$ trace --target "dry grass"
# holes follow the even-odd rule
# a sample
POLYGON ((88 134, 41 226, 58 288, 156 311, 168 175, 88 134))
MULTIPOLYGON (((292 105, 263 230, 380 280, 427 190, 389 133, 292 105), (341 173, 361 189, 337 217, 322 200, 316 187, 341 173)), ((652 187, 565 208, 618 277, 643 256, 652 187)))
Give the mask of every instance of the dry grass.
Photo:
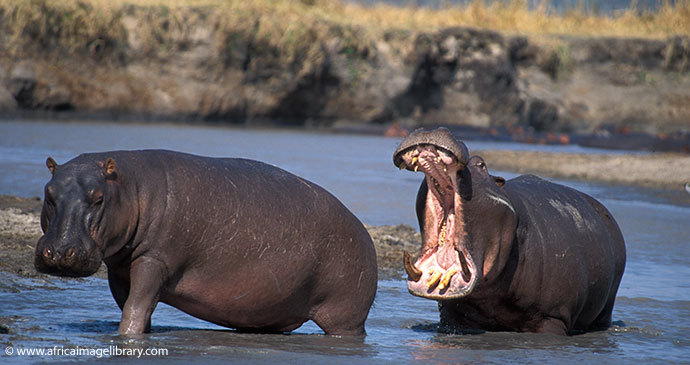
POLYGON ((267 46, 278 51, 279 56, 291 58, 309 53, 314 50, 318 39, 336 38, 355 51, 370 41, 369 34, 344 22, 335 22, 331 12, 342 10, 340 4, 333 2, 318 3, 262 0, 253 1, 193 0, 83 0, 62 2, 46 0, 0 0, 0 49, 20 56, 29 46, 69 54, 86 51, 94 53, 104 48, 112 50, 127 44, 128 35, 122 22, 129 18, 138 18, 136 34, 141 40, 145 52, 165 55, 194 36, 190 31, 200 24, 212 27, 219 49, 232 48, 234 40, 251 37, 257 47, 267 46))
POLYGON ((424 30, 455 26, 465 26, 490 29, 511 34, 518 34, 532 36, 568 35, 583 36, 610 36, 656 38, 664 38, 675 34, 690 35, 690 1, 678 0, 674 6, 665 2, 657 12, 639 12, 634 7, 622 12, 608 16, 589 13, 580 8, 570 9, 563 14, 555 12, 549 1, 543 0, 537 9, 529 10, 526 0, 492 1, 475 0, 466 6, 454 6, 438 11, 421 8, 399 8, 382 4, 369 10, 356 5, 343 5, 343 17, 357 19, 358 24, 366 27, 373 25, 385 30, 399 28, 415 30, 424 30))
POLYGON ((491 29, 510 34, 520 34, 539 38, 553 35, 612 36, 663 38, 677 34, 690 35, 690 1, 680 0, 673 5, 666 2, 658 11, 651 13, 640 13, 634 8, 609 17, 590 14, 576 8, 559 15, 552 8, 546 0, 536 9, 529 11, 526 0, 486 1, 476 0, 465 6, 450 6, 442 10, 384 5, 368 7, 331 0, 282 1, 278 0, 90 0, 66 1, 32 0, 0 0, 0 47, 11 53, 21 52, 27 45, 59 50, 62 54, 82 51, 95 52, 103 48, 117 49, 118 45, 127 45, 127 35, 122 23, 125 17, 132 15, 145 19, 137 30, 149 52, 165 53, 180 44, 192 24, 199 22, 210 24, 221 37, 217 37, 218 46, 231 48, 235 37, 249 34, 277 50, 283 56, 290 58, 313 51, 318 39, 338 38, 352 53, 365 48, 384 33, 430 31, 444 27, 463 26, 491 29))

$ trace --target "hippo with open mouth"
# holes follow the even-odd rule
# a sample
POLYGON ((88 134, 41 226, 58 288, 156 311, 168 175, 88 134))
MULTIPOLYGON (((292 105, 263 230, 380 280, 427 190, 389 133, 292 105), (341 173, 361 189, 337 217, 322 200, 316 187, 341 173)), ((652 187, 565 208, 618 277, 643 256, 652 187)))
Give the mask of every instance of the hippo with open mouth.
POLYGON ((319 186, 276 167, 252 160, 227 158, 210 158, 163 150, 107 152, 81 155, 60 166, 50 157, 46 163, 53 176, 45 187, 45 198, 41 216, 42 235, 34 252, 37 271, 54 275, 79 277, 94 274, 105 261, 112 295, 122 311, 119 333, 137 334, 150 331, 151 316, 158 302, 164 302, 191 315, 226 327, 255 332, 285 332, 294 330, 311 319, 329 335, 365 335, 364 324, 375 295, 377 283, 376 255, 370 236, 359 220, 332 195, 319 186))
POLYGON ((576 190, 529 175, 524 175, 508 181, 490 175, 482 158, 477 156, 470 157, 468 149, 444 127, 431 131, 417 130, 402 141, 393 156, 394 164, 402 169, 424 172, 425 177, 417 194, 416 209, 423 241, 420 256, 414 261, 409 253, 404 253, 403 263, 408 276, 408 289, 413 295, 438 301, 442 325, 460 329, 475 329, 495 331, 543 332, 564 334, 609 328, 616 294, 623 274, 626 258, 624 241, 618 225, 605 207, 593 198, 576 190))

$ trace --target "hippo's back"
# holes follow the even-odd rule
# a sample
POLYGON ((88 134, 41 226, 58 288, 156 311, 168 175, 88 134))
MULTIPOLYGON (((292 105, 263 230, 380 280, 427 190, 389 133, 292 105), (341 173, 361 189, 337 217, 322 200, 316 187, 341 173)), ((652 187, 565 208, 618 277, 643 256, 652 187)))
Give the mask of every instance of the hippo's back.
POLYGON ((121 151, 100 153, 114 158, 125 172, 137 176, 137 183, 143 199, 154 198, 151 207, 165 205, 153 214, 164 212, 174 215, 167 219, 178 222, 203 217, 202 223, 207 224, 219 223, 218 234, 233 234, 236 230, 251 231, 276 239, 282 237, 303 235, 305 231, 314 232, 313 236, 323 238, 324 243, 329 236, 347 235, 365 251, 373 251, 373 245, 366 230, 358 219, 335 197, 320 186, 277 167, 258 161, 240 158, 213 158, 165 150, 144 150, 140 151, 121 151))
POLYGON ((535 287, 560 289, 540 293, 542 301, 557 303, 563 290, 577 294, 578 301, 574 304, 573 313, 580 313, 568 327, 578 329, 586 329, 606 311, 610 313, 625 266, 625 247, 622 233, 609 211, 595 199, 577 190, 530 175, 524 175, 508 181, 504 187, 516 211, 518 218, 517 237, 521 259, 526 269, 522 273, 524 280, 538 283, 535 287))

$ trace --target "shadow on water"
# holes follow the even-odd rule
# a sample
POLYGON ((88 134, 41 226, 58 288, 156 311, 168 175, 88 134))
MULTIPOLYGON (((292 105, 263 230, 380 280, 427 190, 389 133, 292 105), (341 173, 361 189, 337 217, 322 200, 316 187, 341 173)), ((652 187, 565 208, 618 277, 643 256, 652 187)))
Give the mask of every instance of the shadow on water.
POLYGON ((100 343, 108 343, 123 348, 164 347, 177 354, 198 354, 212 352, 226 355, 228 351, 237 352, 258 353, 264 351, 283 351, 294 353, 307 353, 317 355, 372 357, 377 352, 369 345, 364 342, 364 338, 354 337, 340 337, 317 334, 284 333, 276 334, 246 333, 231 329, 205 329, 183 326, 167 325, 159 326, 153 325, 150 333, 132 336, 123 336, 117 334, 119 322, 103 320, 63 323, 59 329, 62 334, 75 334, 86 337, 92 337, 100 343))
MULTIPOLYGON (((95 320, 92 321, 83 321, 67 323, 63 324, 61 328, 66 332, 82 333, 89 334, 117 333, 119 326, 119 321, 95 320)), ((166 325, 160 326, 152 325, 150 334, 163 334, 172 332, 193 331, 202 331, 203 329, 196 328, 189 326, 182 326, 166 325)), ((238 332, 229 329, 225 332, 238 332)))
POLYGON ((191 352, 205 351, 209 349, 227 349, 231 347, 236 349, 241 348, 247 351, 282 351, 294 353, 307 353, 315 355, 346 356, 374 356, 376 351, 361 338, 338 337, 315 334, 276 334, 272 335, 239 333, 232 331, 205 330, 197 331, 173 332, 158 334, 151 334, 148 340, 162 341, 168 346, 185 349, 191 352))
POLYGON ((426 332, 432 334, 428 342, 434 346, 449 348, 469 348, 477 350, 543 349, 556 349, 566 346, 571 346, 587 348, 615 348, 616 344, 610 337, 611 333, 620 332, 620 328, 625 328, 625 324, 621 321, 617 321, 610 329, 603 331, 590 332, 569 336, 563 336, 547 334, 503 332, 489 332, 481 330, 463 329, 458 329, 442 326, 437 323, 425 323, 412 326, 412 330, 419 332, 426 332))
MULTIPOLYGON (((562 336, 546 334, 499 332, 470 333, 456 334, 437 332, 430 337, 413 339, 406 342, 407 348, 413 359, 417 361, 449 362, 453 363, 492 362, 497 359, 529 362, 534 363, 544 362, 549 363, 572 360, 573 356, 585 361, 611 357, 620 354, 621 350, 619 345, 620 337, 613 329, 607 331, 587 333, 575 336, 562 336)), ((414 330, 432 331, 439 326, 431 324, 420 324, 414 330)))
POLYGON ((460 329, 441 325, 440 323, 421 323, 410 327, 413 331, 418 332, 436 333, 440 334, 453 335, 479 335, 488 332, 483 330, 477 329, 460 329))
POLYGON ((134 336, 123 336, 112 334, 107 334, 100 336, 100 343, 109 343, 120 348, 165 348, 175 357, 180 357, 188 359, 198 355, 211 356, 233 356, 247 360, 252 359, 272 359, 280 363, 290 356, 306 356, 306 358, 325 358, 331 356, 348 358, 353 357, 357 358, 377 356, 374 347, 364 343, 364 338, 337 337, 311 334, 255 334, 241 333, 231 330, 214 330, 164 326, 153 329, 153 333, 134 336))
POLYGON ((119 322, 113 321, 106 321, 97 320, 93 321, 84 321, 67 323, 63 324, 62 329, 63 330, 68 333, 100 334, 101 333, 117 333, 119 325, 119 322))

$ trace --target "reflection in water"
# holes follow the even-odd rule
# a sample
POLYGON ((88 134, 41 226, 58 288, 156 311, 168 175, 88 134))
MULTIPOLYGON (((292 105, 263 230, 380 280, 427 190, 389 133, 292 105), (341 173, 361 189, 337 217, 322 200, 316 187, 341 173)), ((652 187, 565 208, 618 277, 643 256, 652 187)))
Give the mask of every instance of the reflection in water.
POLYGON ((193 353, 212 349, 219 353, 232 348, 236 351, 240 349, 245 352, 250 353, 265 351, 282 351, 294 353, 307 353, 315 355, 352 356, 370 357, 376 354, 372 346, 365 344, 363 338, 336 337, 321 335, 289 334, 275 334, 271 335, 239 333, 229 330, 198 330, 180 329, 175 331, 157 332, 147 335, 145 344, 149 346, 153 343, 163 343, 176 352, 193 353))
POLYGON ((441 362, 490 362, 511 360, 526 361, 533 363, 545 362, 552 363, 557 360, 572 360, 573 356, 585 360, 592 360, 596 358, 613 358, 620 355, 616 338, 607 332, 593 333, 577 336, 568 337, 546 334, 523 333, 519 334, 503 332, 493 333, 488 332, 481 335, 452 335, 438 334, 427 340, 412 340, 407 343, 408 349, 415 360, 441 362))

